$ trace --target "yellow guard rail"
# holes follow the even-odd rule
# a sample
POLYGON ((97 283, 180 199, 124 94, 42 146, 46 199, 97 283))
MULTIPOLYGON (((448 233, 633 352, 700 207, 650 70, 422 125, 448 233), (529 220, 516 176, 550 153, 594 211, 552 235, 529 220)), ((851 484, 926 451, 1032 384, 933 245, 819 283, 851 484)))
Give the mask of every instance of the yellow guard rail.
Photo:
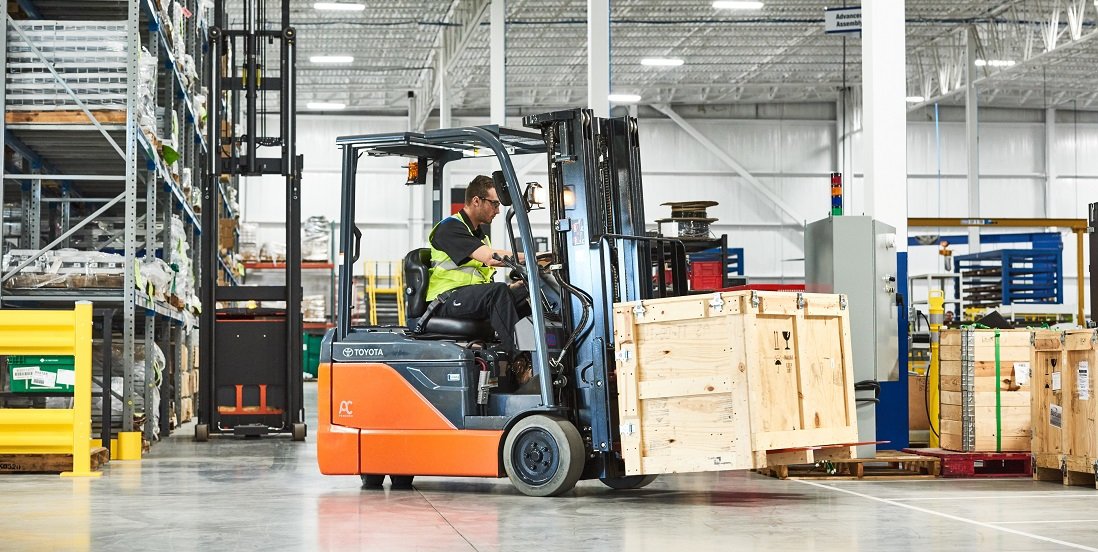
POLYGON ((20 310, 0 310, 0 355, 70 355, 74 357, 75 378, 72 409, 0 409, 0 454, 71 454, 73 458, 73 471, 61 473, 62 477, 97 477, 102 473, 91 471, 90 447, 91 421, 91 384, 92 306, 90 302, 78 302, 72 311, 20 310))

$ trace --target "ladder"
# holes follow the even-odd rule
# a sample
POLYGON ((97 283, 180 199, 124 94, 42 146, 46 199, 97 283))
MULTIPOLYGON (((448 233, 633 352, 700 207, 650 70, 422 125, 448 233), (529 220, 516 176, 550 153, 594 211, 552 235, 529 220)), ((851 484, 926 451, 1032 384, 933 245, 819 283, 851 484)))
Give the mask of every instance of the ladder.
MULTIPOLYGON (((370 324, 375 326, 379 324, 378 307, 378 297, 392 297, 395 303, 396 323, 401 326, 406 325, 406 317, 403 298, 403 273, 400 261, 375 261, 365 260, 364 265, 364 272, 366 276, 366 287, 368 308, 370 324)), ((393 309, 387 309, 391 319, 393 309)))

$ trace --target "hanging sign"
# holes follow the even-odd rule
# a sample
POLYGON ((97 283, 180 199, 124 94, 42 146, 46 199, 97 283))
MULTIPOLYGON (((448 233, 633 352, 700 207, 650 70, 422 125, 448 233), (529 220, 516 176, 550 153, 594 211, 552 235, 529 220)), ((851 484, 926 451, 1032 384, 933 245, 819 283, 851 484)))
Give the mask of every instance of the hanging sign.
POLYGON ((831 8, 825 9, 824 17, 825 29, 826 34, 860 33, 862 29, 861 24, 861 6, 856 7, 838 8, 831 8))

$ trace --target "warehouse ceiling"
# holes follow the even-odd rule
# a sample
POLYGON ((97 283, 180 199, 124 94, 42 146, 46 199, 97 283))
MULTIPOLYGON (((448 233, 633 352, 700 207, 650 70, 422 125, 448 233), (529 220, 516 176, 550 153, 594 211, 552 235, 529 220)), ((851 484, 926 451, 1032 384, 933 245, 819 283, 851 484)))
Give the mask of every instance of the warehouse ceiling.
MULTIPOLYGON (((741 102, 835 101, 841 87, 860 83, 860 38, 823 34, 823 8, 843 3, 812 0, 766 0, 760 9, 732 11, 714 9, 711 0, 611 0, 612 91, 641 95, 641 103, 722 104, 741 102), (659 56, 683 59, 681 67, 641 66, 640 59, 659 56)), ((409 90, 420 95, 421 109, 436 107, 441 65, 449 67, 445 82, 455 110, 487 111, 489 98, 489 0, 337 0, 364 4, 362 11, 322 11, 313 8, 314 0, 294 0, 292 19, 300 34, 298 89, 302 110, 311 102, 345 103, 347 110, 402 113, 407 110, 409 90), (322 64, 309 61, 317 55, 354 57, 349 64, 322 64), (447 60, 440 45, 454 54, 447 60)), ((1093 40, 1098 12, 1093 2, 1078 0, 907 0, 908 94, 946 103, 963 103, 966 35, 976 35, 977 79, 981 105, 1093 108, 1098 95, 1098 41, 1093 40)), ((510 108, 555 108, 586 104, 586 0, 507 0, 507 103, 510 108)))

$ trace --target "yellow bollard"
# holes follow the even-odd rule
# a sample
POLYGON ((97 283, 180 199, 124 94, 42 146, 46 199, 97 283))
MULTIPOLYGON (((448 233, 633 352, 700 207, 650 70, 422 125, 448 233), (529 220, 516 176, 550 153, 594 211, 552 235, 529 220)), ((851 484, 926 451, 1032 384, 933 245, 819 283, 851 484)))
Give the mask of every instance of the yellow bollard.
POLYGON ((940 447, 940 347, 940 334, 944 318, 944 292, 940 290, 930 290, 928 298, 929 310, 930 350, 930 362, 928 370, 926 383, 928 394, 927 402, 930 431, 928 442, 929 448, 936 448, 940 447))
POLYGON ((143 436, 141 432, 118 432, 119 451, 118 456, 118 460, 141 460, 143 448, 143 436))

